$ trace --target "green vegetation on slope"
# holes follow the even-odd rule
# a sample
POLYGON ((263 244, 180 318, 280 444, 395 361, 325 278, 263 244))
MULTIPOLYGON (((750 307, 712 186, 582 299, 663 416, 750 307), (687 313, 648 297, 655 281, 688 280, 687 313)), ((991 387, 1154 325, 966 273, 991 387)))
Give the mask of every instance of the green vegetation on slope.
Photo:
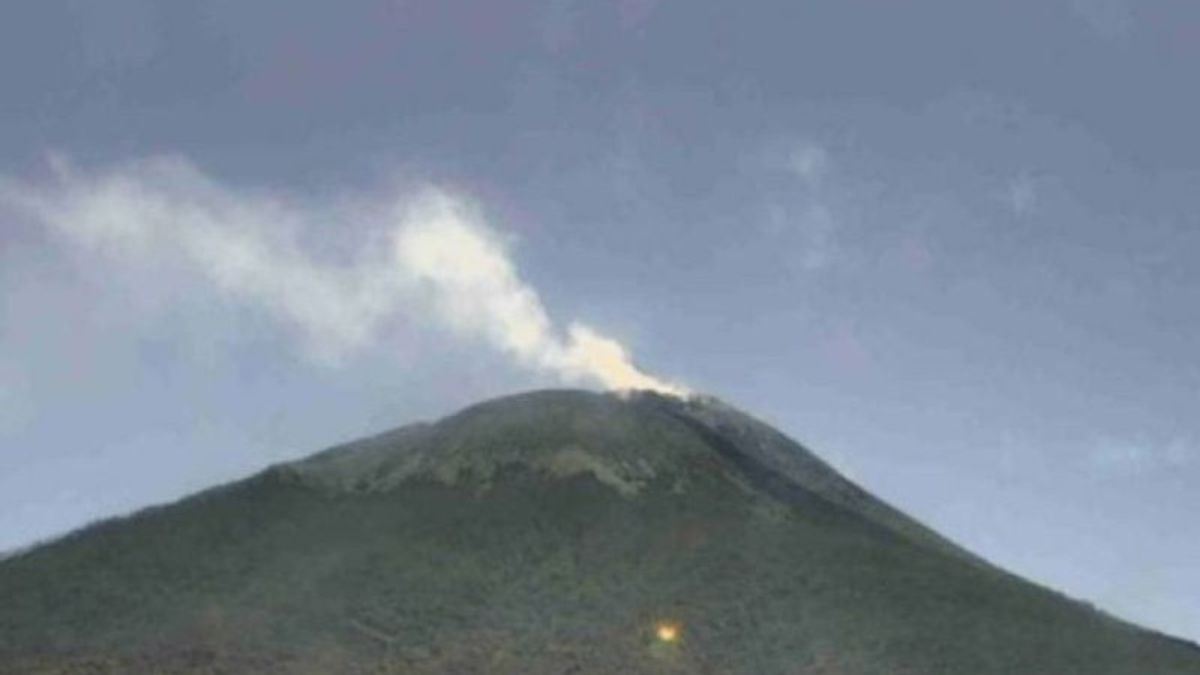
POLYGON ((0 673, 57 672, 604 673, 1088 674, 1200 674, 1200 649, 1132 627, 970 559, 917 532, 869 517, 874 506, 856 508, 777 472, 737 419, 704 417, 660 399, 554 392, 493 401, 432 425, 417 426, 331 451, 131 518, 103 523, 0 564, 0 673), (681 639, 670 644, 655 639, 655 626, 663 620, 681 625, 681 639))

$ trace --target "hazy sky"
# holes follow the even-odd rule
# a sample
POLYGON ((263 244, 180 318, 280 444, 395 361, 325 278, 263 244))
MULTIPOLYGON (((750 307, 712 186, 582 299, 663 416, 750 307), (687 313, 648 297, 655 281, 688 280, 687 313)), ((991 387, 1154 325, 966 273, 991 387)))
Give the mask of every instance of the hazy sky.
POLYGON ((998 564, 1138 622, 1200 640, 1200 189, 1200 3, 1121 0, 734 3, 711 0, 400 0, 170 3, 72 0, 4 4, 0 11, 0 549, 29 544, 95 519, 166 500, 366 433, 449 412, 481 398, 536 386, 661 380, 716 394, 776 424, 878 494, 998 564))

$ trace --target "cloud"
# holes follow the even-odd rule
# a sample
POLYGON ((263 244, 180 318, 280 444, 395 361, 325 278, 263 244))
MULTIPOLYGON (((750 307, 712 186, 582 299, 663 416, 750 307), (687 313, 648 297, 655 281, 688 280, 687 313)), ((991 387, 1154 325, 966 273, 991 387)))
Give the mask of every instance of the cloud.
POLYGON ((1106 439, 1095 444, 1086 458, 1093 471, 1106 475, 1146 475, 1183 468, 1192 465, 1199 458, 1195 446, 1181 436, 1164 443, 1154 443, 1124 440, 1106 439))
POLYGON ((782 184, 771 181, 774 194, 768 201, 766 211, 766 228, 775 236, 797 237, 800 251, 793 261, 803 270, 810 272, 825 269, 838 259, 837 233, 840 223, 829 200, 828 189, 824 183, 829 170, 829 156, 824 148, 812 142, 788 143, 782 152, 775 151, 770 154, 775 158, 769 164, 774 173, 788 179, 782 184))
POLYGON ((1200 453, 1194 445, 1183 438, 1175 438, 1166 445, 1163 450, 1163 459, 1167 465, 1177 468, 1188 466, 1200 459, 1200 453))
POLYGON ((1117 39, 1127 34, 1132 19, 1130 5, 1127 0, 1069 0, 1070 7, 1074 14, 1079 18, 1096 34, 1105 39, 1117 39))
POLYGON ((319 204, 305 203, 294 197, 243 192, 221 185, 181 157, 156 157, 89 172, 60 159, 52 160, 50 176, 40 180, 0 179, 0 204, 26 214, 67 241, 122 264, 162 260, 195 272, 224 297, 264 312, 296 330, 308 352, 329 364, 379 341, 385 325, 398 319, 433 322, 467 339, 483 341, 523 366, 571 383, 592 383, 613 389, 648 389, 683 395, 683 387, 655 378, 637 367, 623 344, 580 322, 569 322, 564 331, 550 316, 535 289, 521 278, 506 239, 488 225, 466 198, 433 186, 368 200, 339 199, 319 204), (329 233, 366 228, 363 247, 344 261, 322 259, 312 242, 329 233))
POLYGON ((1014 214, 1020 217, 1030 214, 1036 206, 1038 194, 1035 181, 1027 175, 1022 175, 1009 182, 1007 193, 1007 201, 1014 214))
POLYGON ((792 148, 787 157, 787 168, 797 177, 809 186, 815 188, 826 173, 828 164, 828 157, 826 151, 821 146, 808 142, 798 144, 792 148))

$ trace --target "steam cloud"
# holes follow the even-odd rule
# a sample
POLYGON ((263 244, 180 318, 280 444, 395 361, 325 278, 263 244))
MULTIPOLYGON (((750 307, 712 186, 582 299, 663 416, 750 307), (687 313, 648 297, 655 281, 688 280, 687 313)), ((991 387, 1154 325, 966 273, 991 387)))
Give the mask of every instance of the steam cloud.
POLYGON ((563 331, 549 315, 536 290, 523 281, 502 237, 488 226, 467 201, 449 192, 431 187, 360 208, 325 210, 298 207, 276 197, 239 193, 214 182, 185 159, 154 157, 96 172, 84 171, 59 158, 51 162, 51 178, 41 181, 0 179, 0 205, 15 209, 74 242, 124 259, 164 255, 176 255, 226 294, 263 309, 299 329, 311 349, 329 360, 376 341, 384 322, 401 313, 429 314, 460 335, 481 338, 525 367, 553 375, 567 383, 592 382, 613 390, 650 390, 673 395, 686 395, 684 387, 655 378, 634 365, 626 347, 583 323, 570 322, 563 331), (350 265, 317 262, 297 241, 305 227, 322 218, 367 218, 371 223, 369 243, 350 265))

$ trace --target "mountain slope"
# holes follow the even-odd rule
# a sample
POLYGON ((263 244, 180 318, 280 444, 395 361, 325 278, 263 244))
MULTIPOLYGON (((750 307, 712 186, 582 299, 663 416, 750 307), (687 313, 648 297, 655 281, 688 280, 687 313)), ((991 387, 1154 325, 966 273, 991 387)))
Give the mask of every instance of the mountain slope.
POLYGON ((1200 673, 1200 651, 1193 645, 1139 629, 988 566, 845 480, 809 452, 763 424, 712 399, 686 402, 646 394, 629 397, 549 390, 486 402, 432 424, 418 424, 334 449, 176 503, 94 526, 0 563, 0 672, 678 673, 958 673, 1083 674, 1200 673), (659 640, 660 626, 675 627, 678 640, 659 640))

